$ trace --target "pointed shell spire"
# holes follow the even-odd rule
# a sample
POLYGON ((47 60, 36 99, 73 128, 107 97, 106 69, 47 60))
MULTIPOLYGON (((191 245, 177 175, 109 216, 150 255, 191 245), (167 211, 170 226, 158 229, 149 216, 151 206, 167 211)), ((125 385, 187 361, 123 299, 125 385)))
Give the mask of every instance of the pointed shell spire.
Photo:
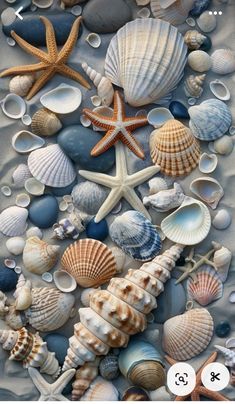
POLYGON ((234 367, 235 367, 235 352, 232 350, 225 347, 219 345, 215 345, 215 348, 221 352, 224 355, 225 359, 225 366, 234 367))
POLYGON ((186 79, 184 83, 184 91, 187 97, 199 98, 202 94, 203 92, 203 84, 206 77, 206 75, 204 74, 202 75, 191 75, 188 77, 186 79))
POLYGON ((75 377, 75 380, 73 384, 72 397, 72 401, 78 401, 89 387, 91 383, 98 375, 98 368, 99 360, 98 358, 94 361, 85 363, 81 368, 77 370, 75 377))
POLYGON ((83 63, 82 66, 83 69, 94 84, 97 88, 97 93, 99 97, 100 97, 102 101, 102 105, 109 106, 110 106, 113 100, 114 95, 114 91, 113 86, 111 80, 97 72, 85 63, 83 63))

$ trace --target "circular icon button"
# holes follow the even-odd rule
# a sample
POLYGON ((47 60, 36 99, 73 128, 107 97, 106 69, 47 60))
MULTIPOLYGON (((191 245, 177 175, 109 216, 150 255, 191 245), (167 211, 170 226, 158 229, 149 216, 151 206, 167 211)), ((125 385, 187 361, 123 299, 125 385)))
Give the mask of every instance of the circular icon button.
POLYGON ((174 394, 180 396, 185 396, 189 394, 194 390, 196 383, 196 375, 194 370, 193 367, 186 363, 180 362, 179 362, 170 367, 167 374, 167 384, 170 391, 174 394))
POLYGON ((207 365, 203 370, 201 376, 201 380, 204 386, 208 389, 212 391, 220 391, 227 387, 230 381, 230 374, 228 369, 223 364, 216 362, 207 365))

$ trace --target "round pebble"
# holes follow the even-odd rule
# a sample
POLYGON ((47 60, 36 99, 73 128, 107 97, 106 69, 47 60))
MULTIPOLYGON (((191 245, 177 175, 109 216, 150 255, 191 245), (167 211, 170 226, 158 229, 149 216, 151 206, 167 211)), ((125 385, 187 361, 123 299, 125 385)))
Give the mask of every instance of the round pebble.
POLYGON ((69 341, 67 337, 58 333, 50 333, 52 334, 48 334, 44 337, 44 341, 47 342, 47 346, 49 351, 51 352, 55 352, 56 359, 57 359, 60 365, 63 365, 65 358, 67 354, 67 350, 69 347, 69 341))
POLYGON ((94 219, 92 219, 88 224, 86 228, 86 233, 88 238, 92 238, 101 241, 105 240, 109 233, 107 222, 105 219, 101 220, 99 223, 95 223, 94 219))
POLYGON ((194 17, 198 17, 206 10, 207 10, 210 5, 212 1, 213 0, 196 0, 194 4, 194 6, 190 12, 190 14, 194 17))
POLYGON ((53 224, 57 222, 58 214, 59 212, 59 208, 57 200, 54 196, 50 195, 44 195, 39 197, 35 197, 31 204, 30 203, 29 212, 29 220, 36 226, 40 228, 49 228, 53 226, 53 224))
POLYGON ((18 277, 14 270, 10 269, 5 267, 0 264, 0 291, 5 292, 9 292, 15 289, 18 279, 18 277))
POLYGON ((180 314, 185 311, 186 301, 186 297, 184 288, 181 283, 175 286, 175 279, 170 279, 164 286, 164 293, 159 296, 157 301, 158 305, 154 312, 155 321, 158 323, 163 323, 170 318, 180 314))
POLYGON ((71 193, 72 191, 72 190, 77 183, 77 179, 75 179, 71 184, 65 187, 60 187, 62 188, 56 187, 54 187, 50 188, 51 193, 52 193, 56 196, 60 197, 71 193))
POLYGON ((187 108, 180 102, 178 101, 172 101, 169 106, 169 109, 173 116, 177 119, 190 119, 187 108))
POLYGON ((215 333, 219 338, 223 338, 227 337, 231 330, 231 327, 228 321, 221 321, 215 328, 215 333))
POLYGON ((212 45, 212 42, 210 37, 208 36, 206 36, 206 38, 203 43, 200 47, 200 50, 202 50, 206 52, 207 52, 211 49, 212 45))

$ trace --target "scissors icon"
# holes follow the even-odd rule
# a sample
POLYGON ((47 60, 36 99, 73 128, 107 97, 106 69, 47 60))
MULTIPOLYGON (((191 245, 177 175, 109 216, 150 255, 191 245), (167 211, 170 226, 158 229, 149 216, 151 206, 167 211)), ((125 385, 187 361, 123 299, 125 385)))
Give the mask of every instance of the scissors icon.
POLYGON ((219 375, 221 374, 219 373, 215 374, 215 372, 211 372, 211 382, 214 382, 216 380, 220 381, 219 375))

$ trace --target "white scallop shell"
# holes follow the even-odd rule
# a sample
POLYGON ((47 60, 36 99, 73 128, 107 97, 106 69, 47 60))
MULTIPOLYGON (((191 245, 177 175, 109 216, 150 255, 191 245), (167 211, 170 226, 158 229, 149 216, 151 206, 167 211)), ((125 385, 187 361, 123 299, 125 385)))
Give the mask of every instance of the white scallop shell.
POLYGON ((15 150, 19 153, 21 154, 28 153, 36 149, 40 148, 45 144, 45 140, 29 131, 25 130, 16 133, 12 138, 12 145, 14 149, 15 150))
POLYGON ((223 82, 218 79, 211 81, 209 85, 210 87, 211 92, 219 99, 223 101, 227 101, 230 99, 231 95, 229 90, 227 86, 223 82))
POLYGON ((167 121, 174 118, 169 109, 162 107, 158 108, 155 108, 150 111, 147 116, 148 122, 151 125, 155 127, 153 128, 158 128, 164 125, 166 122, 167 121))
POLYGON ((76 173, 73 165, 71 161, 65 154, 58 144, 53 144, 41 149, 33 151, 29 156, 28 161, 28 166, 32 175, 39 181, 44 184, 48 186, 57 187, 65 187, 73 182, 76 176, 76 173))
POLYGON ((35 178, 33 177, 26 180, 24 185, 27 192, 28 192, 32 195, 36 196, 43 195, 45 189, 45 185, 43 184, 35 178))
POLYGON ((211 57, 205 52, 201 50, 196 50, 192 52, 191 52, 188 57, 188 63, 191 68, 193 70, 201 73, 206 72, 211 69, 212 63, 211 57))
POLYGON ((94 48, 98 48, 101 44, 101 37, 96 33, 89 33, 85 40, 88 42, 90 46, 94 48))
POLYGON ((217 22, 216 18, 214 14, 209 12, 210 11, 204 11, 197 20, 197 24, 201 30, 202 31, 206 33, 212 32, 216 27, 217 23, 217 22))
POLYGON ((215 228, 219 230, 224 230, 229 227, 232 221, 232 218, 230 213, 225 209, 220 209, 216 214, 216 215, 213 220, 212 223, 215 228))
POLYGON ((203 153, 200 158, 199 163, 199 170, 203 173, 208 174, 213 172, 216 168, 218 163, 218 159, 216 155, 214 154, 203 153))
POLYGON ((80 399, 80 401, 119 401, 119 394, 117 390, 113 384, 99 376, 90 384, 90 385, 88 389, 85 393, 80 399))
POLYGON ((213 52, 211 56, 212 66, 212 71, 217 74, 224 75, 232 73, 235 71, 235 54, 229 49, 218 49, 213 52))
POLYGON ((25 244, 25 240, 21 237, 10 237, 6 242, 6 246, 8 250, 11 254, 16 255, 16 256, 22 254, 25 244))
POLYGON ((60 270, 54 272, 53 275, 54 282, 57 288, 63 292, 71 292, 75 290, 77 286, 76 280, 66 271, 60 270))
POLYGON ((222 186, 220 185, 218 181, 213 178, 209 177, 201 177, 192 181, 190 185, 190 190, 198 197, 213 209, 217 209, 216 208, 221 198, 223 197, 224 193, 222 186))
POLYGON ((174 1, 172 0, 167 2, 160 0, 151 0, 151 9, 153 14, 155 18, 158 18, 169 22, 174 25, 178 25, 184 23, 188 15, 190 10, 192 9, 194 2, 194 0, 182 0, 174 1))
POLYGON ((11 93, 14 93, 22 97, 26 96, 31 88, 35 80, 35 79, 34 75, 30 74, 28 75, 18 75, 12 78, 9 83, 9 89, 11 93))
POLYGON ((4 235, 12 237, 17 236, 19 236, 25 233, 27 227, 27 223, 28 213, 27 209, 15 206, 10 206, 12 207, 7 208, 1 212, 0 217, 0 230, 4 235))
POLYGON ((25 164, 20 164, 14 171, 12 175, 12 177, 13 183, 16 188, 21 188, 23 187, 26 180, 31 177, 31 174, 27 165, 25 164))
POLYGON ((82 99, 82 95, 80 89, 76 87, 66 84, 62 83, 57 87, 42 95, 40 99, 41 104, 46 108, 55 113, 62 114, 67 114, 72 112, 76 110, 80 106, 82 99))
POLYGON ((0 104, 5 115, 13 119, 19 119, 23 117, 26 111, 26 104, 22 97, 21 98, 18 94, 10 93, 3 100, 2 99, 0 104))

